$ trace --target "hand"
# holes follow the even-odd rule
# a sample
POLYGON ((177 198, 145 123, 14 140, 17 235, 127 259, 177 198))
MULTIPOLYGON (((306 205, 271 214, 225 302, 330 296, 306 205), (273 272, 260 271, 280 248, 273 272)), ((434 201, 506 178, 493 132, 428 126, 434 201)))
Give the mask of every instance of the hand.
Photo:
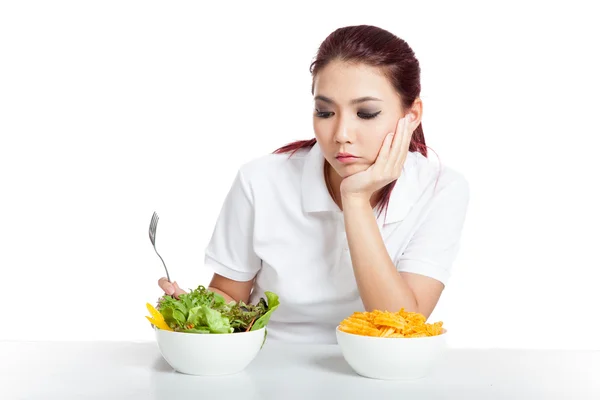
POLYGON ((389 133, 385 138, 377 158, 373 164, 366 170, 349 176, 343 179, 340 188, 342 199, 355 198, 359 198, 368 201, 375 192, 400 177, 405 160, 407 156, 409 147, 415 127, 410 114, 399 120, 396 129, 395 133, 389 133))
POLYGON ((174 298, 178 298, 181 294, 187 293, 178 286, 177 282, 173 282, 171 283, 164 277, 163 277, 159 279, 158 284, 160 288, 164 291, 166 295, 170 295, 176 297, 174 298))

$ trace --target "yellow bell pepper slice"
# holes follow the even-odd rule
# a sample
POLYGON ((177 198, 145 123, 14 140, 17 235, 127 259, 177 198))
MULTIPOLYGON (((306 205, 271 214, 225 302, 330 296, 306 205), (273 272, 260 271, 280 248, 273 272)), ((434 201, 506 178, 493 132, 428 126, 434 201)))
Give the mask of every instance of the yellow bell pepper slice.
POLYGON ((152 317, 150 317, 146 316, 147 319, 155 326, 160 329, 171 331, 173 330, 167 325, 167 324, 164 319, 164 318, 160 312, 154 308, 151 304, 147 303, 146 302, 146 306, 152 317))

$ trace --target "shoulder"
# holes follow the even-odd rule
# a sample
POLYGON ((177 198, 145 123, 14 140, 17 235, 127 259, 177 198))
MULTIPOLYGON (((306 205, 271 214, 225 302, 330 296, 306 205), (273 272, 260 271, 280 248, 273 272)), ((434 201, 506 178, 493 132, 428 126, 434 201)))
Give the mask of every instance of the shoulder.
POLYGON ((255 184, 263 182, 278 181, 283 178, 292 179, 301 177, 306 159, 309 149, 301 149, 292 154, 288 153, 278 154, 272 153, 260 156, 249 161, 241 165, 239 169, 239 173, 244 181, 255 184))
POLYGON ((409 174, 413 175, 417 185, 423 189, 432 188, 434 197, 444 194, 459 199, 468 199, 470 191, 470 187, 468 179, 463 173, 452 167, 441 162, 438 157, 429 155, 427 158, 418 152, 412 152, 407 159, 409 174))

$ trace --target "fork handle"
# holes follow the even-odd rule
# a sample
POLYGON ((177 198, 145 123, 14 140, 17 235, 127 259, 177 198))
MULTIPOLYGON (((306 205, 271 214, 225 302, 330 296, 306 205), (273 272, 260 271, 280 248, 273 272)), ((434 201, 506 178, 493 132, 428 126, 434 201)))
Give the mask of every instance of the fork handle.
POLYGON ((162 262, 166 273, 168 282, 171 283, 170 277, 168 271, 164 262, 164 261, 160 255, 157 251, 155 247, 153 246, 154 249, 157 255, 158 255, 162 262))

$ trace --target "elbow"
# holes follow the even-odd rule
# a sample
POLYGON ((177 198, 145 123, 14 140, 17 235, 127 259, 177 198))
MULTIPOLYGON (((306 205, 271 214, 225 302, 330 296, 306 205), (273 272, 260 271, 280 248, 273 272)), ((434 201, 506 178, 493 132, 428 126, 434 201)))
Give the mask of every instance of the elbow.
POLYGON ((372 303, 363 301, 363 304, 367 312, 379 311, 388 312, 398 312, 402 309, 407 312, 415 312, 423 314, 427 319, 430 313, 425 314, 419 307, 416 302, 408 304, 407 303, 387 302, 376 302, 372 303))
POLYGON ((379 295, 374 298, 363 298, 362 301, 366 311, 372 312, 377 310, 386 312, 398 312, 402 309, 407 312, 413 312, 420 313, 428 317, 430 313, 420 307, 417 299, 413 292, 411 291, 404 296, 398 296, 395 292, 390 296, 383 296, 379 295))

